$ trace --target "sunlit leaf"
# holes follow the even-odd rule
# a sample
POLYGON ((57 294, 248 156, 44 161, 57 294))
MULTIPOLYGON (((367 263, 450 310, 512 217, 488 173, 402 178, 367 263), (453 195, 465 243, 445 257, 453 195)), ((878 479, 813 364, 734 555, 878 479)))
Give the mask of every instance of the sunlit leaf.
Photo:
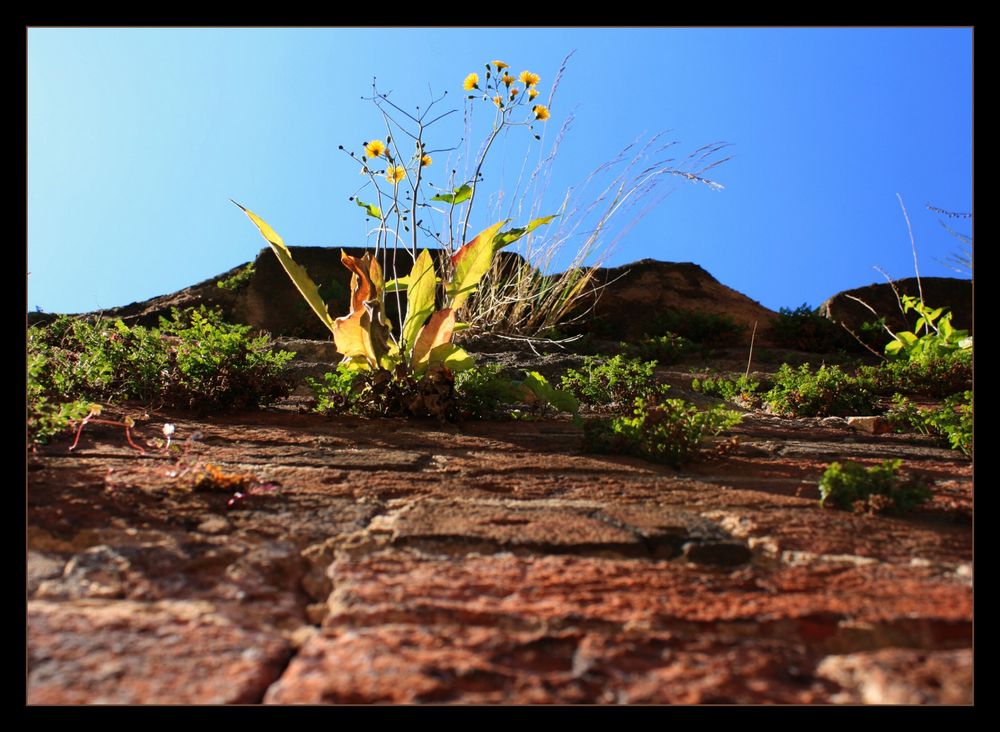
POLYGON ((352 312, 363 308, 364 303, 371 300, 382 302, 382 289, 383 284, 381 268, 377 261, 367 252, 361 257, 353 257, 342 250, 341 261, 352 273, 351 286, 351 308, 352 312))
POLYGON ((386 323, 382 311, 382 292, 383 278, 380 264, 367 253, 361 257, 354 257, 341 250, 341 262, 352 272, 351 287, 351 310, 349 314, 336 320, 333 328, 334 340, 338 351, 347 359, 363 357, 374 367, 388 351, 388 339, 390 328, 386 323))
POLYGON ((523 384, 539 401, 547 403, 560 411, 574 414, 578 412, 579 404, 577 400, 571 393, 552 387, 544 376, 537 372, 529 372, 523 384))
POLYGON ((483 276, 489 271, 494 251, 492 243, 495 235, 505 221, 501 221, 483 231, 472 240, 459 249, 451 259, 455 271, 447 289, 450 307, 456 310, 460 308, 475 290, 483 276))
POLYGON ((472 194, 472 189, 468 184, 464 184, 459 187, 454 189, 454 193, 448 194, 438 194, 430 199, 434 201, 441 201, 453 205, 457 205, 469 199, 472 194))
POLYGON ((412 362, 414 369, 425 368, 431 350, 440 345, 451 341, 455 319, 455 311, 449 307, 433 313, 428 321, 420 331, 415 340, 413 349, 412 362))
POLYGON ((371 217, 381 219, 382 217, 382 213, 379 207, 373 204, 369 204, 364 202, 359 199, 355 199, 356 204, 360 207, 366 210, 367 214, 371 217))
POLYGON ((415 343, 417 335, 420 329, 433 312, 435 304, 435 274, 433 260, 429 253, 425 248, 416 259, 408 278, 408 285, 407 310, 402 331, 402 339, 406 348, 415 343))
POLYGON ((452 343, 444 343, 432 349, 429 355, 428 364, 440 363, 448 367, 451 371, 456 372, 467 370, 471 368, 475 365, 474 359, 462 348, 452 343))
POLYGON ((312 309, 320 319, 332 332, 334 328, 334 321, 330 314, 317 286, 302 267, 293 260, 290 251, 281 238, 264 220, 241 205, 233 201, 250 219, 257 227, 276 255, 286 272, 312 309))
POLYGON ((333 335, 336 348, 346 361, 358 358, 364 358, 367 362, 373 355, 369 346, 370 338, 362 321, 364 318, 370 326, 370 318, 363 309, 353 311, 349 314, 340 318, 336 319, 333 330, 333 335))
POLYGON ((540 226, 547 224, 560 215, 556 214, 538 218, 531 221, 526 227, 514 228, 496 235, 493 241, 494 249, 498 250, 511 244, 526 235, 530 233, 540 226))

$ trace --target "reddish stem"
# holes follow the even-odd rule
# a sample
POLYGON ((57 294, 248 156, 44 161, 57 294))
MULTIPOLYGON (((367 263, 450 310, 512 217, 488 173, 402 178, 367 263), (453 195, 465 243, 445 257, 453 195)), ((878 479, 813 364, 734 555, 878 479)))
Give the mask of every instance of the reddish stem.
POLYGON ((141 447, 135 444, 132 439, 129 425, 125 424, 125 432, 128 443, 142 455, 145 455, 145 450, 141 447))
POLYGON ((75 449, 78 443, 83 428, 91 418, 92 414, 88 414, 81 422, 78 428, 73 442, 67 451, 71 451, 75 449))

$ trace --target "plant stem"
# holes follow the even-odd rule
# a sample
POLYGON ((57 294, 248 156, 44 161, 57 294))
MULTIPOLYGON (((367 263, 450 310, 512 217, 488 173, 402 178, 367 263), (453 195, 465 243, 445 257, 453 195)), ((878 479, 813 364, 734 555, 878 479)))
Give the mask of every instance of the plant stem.
POLYGON ((752 354, 756 330, 759 322, 755 321, 752 333, 747 368, 745 374, 745 379, 748 379, 750 371, 752 359, 752 354))
POLYGON ((496 126, 480 157, 475 170, 472 182, 472 191, 468 203, 461 239, 459 246, 465 245, 467 239, 467 234, 472 210, 478 186, 479 175, 483 164, 491 146, 504 125, 503 114, 501 111, 500 125, 496 126))

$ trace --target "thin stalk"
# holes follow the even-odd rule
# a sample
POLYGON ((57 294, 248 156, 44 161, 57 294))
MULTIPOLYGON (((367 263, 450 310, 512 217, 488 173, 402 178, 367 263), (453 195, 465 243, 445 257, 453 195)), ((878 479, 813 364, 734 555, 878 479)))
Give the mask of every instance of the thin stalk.
POLYGON ((759 322, 755 321, 753 328, 750 345, 747 368, 745 374, 745 379, 748 379, 750 371, 752 359, 752 355, 755 336, 756 331, 758 323, 759 322))
POLYGON ((918 290, 920 297, 921 304, 924 305, 924 298, 918 264, 917 254, 914 237, 910 220, 901 195, 897 193, 897 198, 900 204, 908 230, 914 262, 914 268, 918 285, 918 290))
POLYGON ((478 182, 481 169, 489 150, 497 136, 504 126, 503 114, 501 111, 501 117, 499 125, 495 127, 480 157, 475 170, 472 181, 472 191, 467 206, 460 245, 464 245, 467 240, 467 234, 472 210, 478 188, 478 182))

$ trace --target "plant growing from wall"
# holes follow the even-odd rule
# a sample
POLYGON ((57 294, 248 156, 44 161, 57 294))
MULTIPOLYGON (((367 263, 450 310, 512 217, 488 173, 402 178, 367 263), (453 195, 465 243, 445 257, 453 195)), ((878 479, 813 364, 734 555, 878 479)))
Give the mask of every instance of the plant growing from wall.
POLYGON ((584 427, 584 447, 590 452, 634 455, 655 462, 662 462, 679 468, 694 457, 706 436, 715 435, 738 424, 743 416, 739 413, 716 406, 703 411, 681 399, 663 399, 654 397, 648 400, 639 398, 634 401, 633 415, 609 419, 589 420, 584 427))
POLYGON ((535 218, 522 227, 505 227, 510 219, 501 220, 467 240, 484 161, 496 137, 507 127, 529 127, 550 117, 548 106, 533 103, 538 91, 539 76, 526 70, 516 79, 503 70, 510 67, 498 60, 487 70, 482 88, 477 74, 469 74, 462 85, 466 91, 482 93, 482 99, 497 108, 494 123, 471 177, 447 192, 428 197, 422 188, 424 171, 434 160, 424 141, 425 130, 444 115, 428 119, 433 103, 419 116, 410 115, 373 89, 373 98, 390 132, 396 123, 389 112, 402 113, 412 124, 413 152, 403 153, 394 134, 364 143, 362 153, 349 152, 373 187, 374 200, 370 203, 358 199, 354 202, 379 223, 374 250, 356 258, 342 252, 341 261, 351 273, 350 312, 339 318, 332 317, 313 280, 294 259, 281 237, 259 216, 237 203, 259 230, 310 307, 329 330, 347 369, 389 372, 399 378, 421 380, 442 370, 452 373, 472 367, 473 360, 452 338, 464 325, 458 318, 492 265, 496 253, 554 219, 554 215, 535 218), (444 204, 450 239, 443 241, 445 256, 437 267, 428 249, 418 250, 418 231, 429 232, 420 214, 432 201, 444 204), (385 296, 394 293, 398 306, 406 292, 406 315, 395 325, 386 317, 385 296), (401 247, 413 261, 408 273, 397 272, 396 253, 401 247), (393 277, 386 282, 386 269, 393 277), (464 203, 464 217, 458 213, 464 203))
POLYGON ((830 463, 819 482, 822 507, 831 506, 860 513, 874 514, 878 513, 891 514, 904 513, 929 500, 931 496, 930 490, 919 480, 898 475, 902 460, 885 460, 880 466, 866 467, 854 462, 830 463))

